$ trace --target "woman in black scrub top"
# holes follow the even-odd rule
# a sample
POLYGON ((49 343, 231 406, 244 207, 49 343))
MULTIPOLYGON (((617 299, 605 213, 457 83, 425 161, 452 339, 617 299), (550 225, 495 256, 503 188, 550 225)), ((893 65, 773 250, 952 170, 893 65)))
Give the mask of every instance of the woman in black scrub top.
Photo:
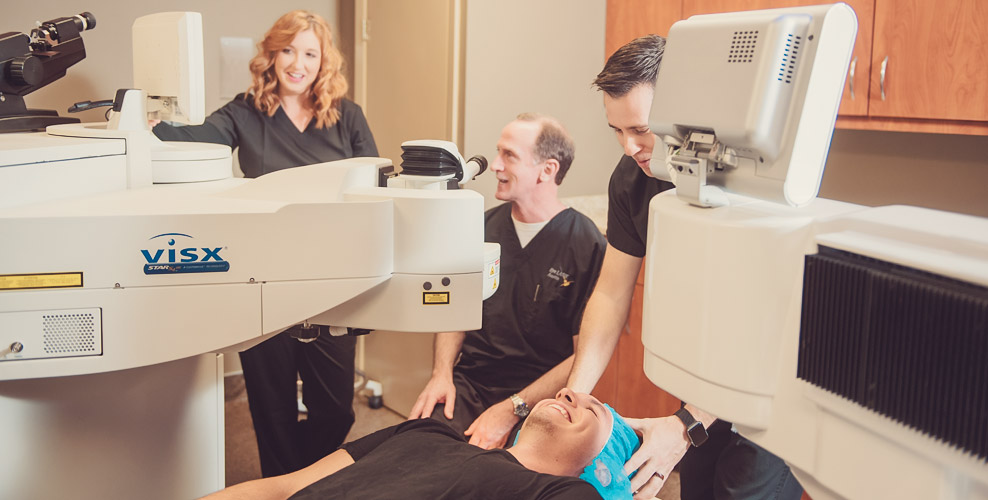
MULTIPOLYGON (((333 46, 331 29, 322 17, 305 11, 292 11, 278 19, 258 45, 258 53, 250 62, 252 84, 248 90, 206 118, 204 125, 177 127, 164 123, 154 125, 153 132, 162 140, 207 142, 225 144, 237 150, 240 166, 246 177, 252 178, 277 170, 354 157, 379 155, 374 140, 360 107, 344 97, 349 85, 341 72, 343 61, 341 53, 333 46)), ((265 477, 288 473, 305 467, 335 450, 343 441, 355 419, 352 408, 355 343, 354 337, 333 337, 324 331, 313 342, 302 343, 285 331, 240 354, 251 414, 255 428, 262 472, 265 477), (303 401, 308 410, 308 419, 298 422, 296 377, 303 380, 303 401)))

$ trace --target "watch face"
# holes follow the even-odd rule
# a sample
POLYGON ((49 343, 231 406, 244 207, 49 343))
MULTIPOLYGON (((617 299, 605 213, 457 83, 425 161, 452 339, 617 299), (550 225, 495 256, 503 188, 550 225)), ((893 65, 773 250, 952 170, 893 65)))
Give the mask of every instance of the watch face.
POLYGON ((697 447, 701 445, 707 440, 708 436, 707 432, 703 426, 700 422, 696 422, 689 427, 687 431, 691 442, 694 447, 697 447))
POLYGON ((695 420, 691 414, 683 407, 678 410, 675 414, 684 424, 686 427, 686 431, 692 446, 697 447, 703 444, 707 439, 708 435, 702 423, 695 420))
POLYGON ((513 395, 510 399, 511 399, 513 406, 513 413, 517 416, 523 418, 527 416, 529 412, 529 409, 526 403, 517 395, 513 395))
POLYGON ((529 412, 527 405, 524 403, 514 405, 514 413, 515 415, 523 418, 526 417, 529 412))

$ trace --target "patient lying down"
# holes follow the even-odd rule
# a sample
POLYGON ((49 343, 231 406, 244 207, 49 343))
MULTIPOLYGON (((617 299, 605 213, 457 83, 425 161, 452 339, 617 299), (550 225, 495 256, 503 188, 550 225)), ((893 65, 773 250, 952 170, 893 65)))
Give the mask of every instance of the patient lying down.
POLYGON ((639 444, 638 437, 617 413, 591 396, 563 389, 552 399, 546 399, 535 405, 518 434, 517 442, 508 449, 485 450, 468 444, 462 437, 441 422, 431 419, 419 419, 404 422, 343 445, 340 449, 305 469, 290 474, 238 484, 209 496, 210 500, 223 498, 362 499, 400 498, 414 500, 485 498, 498 499, 566 499, 631 498, 630 483, 622 468, 639 444))

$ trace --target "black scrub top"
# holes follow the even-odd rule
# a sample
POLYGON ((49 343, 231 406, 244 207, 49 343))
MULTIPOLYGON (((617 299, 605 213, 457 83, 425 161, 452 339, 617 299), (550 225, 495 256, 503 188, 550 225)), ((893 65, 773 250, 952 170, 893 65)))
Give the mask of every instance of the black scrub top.
POLYGON ((584 308, 598 277, 607 243, 592 220, 570 208, 563 210, 547 223, 523 249, 520 244, 511 217, 511 204, 506 203, 485 212, 485 240, 501 244, 501 266, 499 289, 483 304, 483 329, 466 333, 457 368, 470 379, 491 389, 524 387, 573 354, 573 336, 578 334, 584 308))
POLYGON ((203 125, 178 127, 161 122, 152 130, 158 138, 165 141, 185 141, 224 144, 237 149, 241 169, 247 178, 255 178, 266 173, 288 168, 356 157, 377 157, 378 153, 374 139, 359 105, 343 98, 339 103, 340 118, 335 125, 317 129, 313 118, 305 130, 300 132, 280 106, 272 117, 254 107, 252 96, 240 95, 207 117, 203 125))
POLYGON ((623 156, 612 174, 609 184, 607 240, 610 245, 627 254, 637 257, 644 257, 646 252, 649 201, 659 193, 675 187, 672 183, 650 177, 643 172, 632 157, 623 156))

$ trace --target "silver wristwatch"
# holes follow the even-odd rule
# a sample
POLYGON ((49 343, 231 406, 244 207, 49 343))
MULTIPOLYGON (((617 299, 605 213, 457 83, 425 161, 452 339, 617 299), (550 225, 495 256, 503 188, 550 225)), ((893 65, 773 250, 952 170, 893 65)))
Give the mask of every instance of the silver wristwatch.
POLYGON ((529 414, 530 410, 528 406, 520 396, 516 393, 517 394, 512 394, 509 398, 513 405, 513 413, 520 418, 525 418, 529 414))

